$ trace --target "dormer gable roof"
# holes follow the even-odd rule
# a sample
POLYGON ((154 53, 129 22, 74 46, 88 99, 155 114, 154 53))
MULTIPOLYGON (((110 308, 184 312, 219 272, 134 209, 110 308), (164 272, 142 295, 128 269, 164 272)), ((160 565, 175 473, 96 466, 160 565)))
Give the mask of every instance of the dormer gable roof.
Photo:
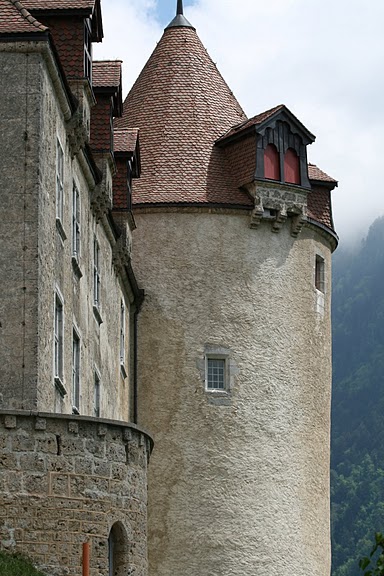
POLYGON ((23 0, 23 4, 30 12, 34 14, 66 16, 67 15, 75 15, 92 18, 92 41, 101 43, 103 36, 102 16, 101 9, 100 0, 23 0))
POLYGON ((120 117, 122 114, 123 103, 122 102, 122 63, 119 59, 114 61, 93 61, 92 74, 92 82, 93 88, 96 94, 106 94, 113 97, 114 115, 120 117))
POLYGON ((20 1, 16 0, 0 0, 0 35, 27 34, 39 34, 47 32, 48 28, 42 24, 35 18, 30 13, 20 1))
POLYGON ((234 126, 226 133, 219 138, 216 142, 218 146, 223 147, 237 139, 245 137, 254 132, 263 135, 267 128, 274 128, 277 122, 280 121, 288 123, 292 132, 300 134, 305 145, 315 142, 315 137, 298 119, 285 105, 281 104, 259 114, 247 120, 240 124, 234 126))

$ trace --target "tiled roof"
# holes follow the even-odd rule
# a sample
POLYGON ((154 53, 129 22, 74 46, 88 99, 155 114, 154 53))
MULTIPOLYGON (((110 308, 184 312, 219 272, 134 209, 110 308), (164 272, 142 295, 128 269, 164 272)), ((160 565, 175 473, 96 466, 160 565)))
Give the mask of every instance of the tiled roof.
POLYGON ((123 118, 116 122, 116 128, 135 126, 140 129, 141 164, 142 168, 140 180, 135 181, 133 188, 133 204, 180 203, 205 203, 238 205, 252 207, 252 199, 237 187, 228 171, 225 152, 214 145, 216 140, 234 125, 246 120, 246 116, 209 56, 193 28, 187 27, 173 27, 166 30, 125 101, 123 118))
POLYGON ((0 34, 40 33, 48 30, 47 27, 38 22, 24 7, 24 3, 22 4, 17 0, 0 0, 0 34))
POLYGON ((308 166, 308 170, 309 178, 310 180, 326 182, 333 183, 337 186, 337 180, 334 179, 321 170, 315 165, 309 163, 308 166))
POLYGON ((122 63, 119 59, 114 61, 93 61, 92 68, 92 83, 94 87, 101 87, 112 88, 119 87, 121 83, 121 65, 122 63))
POLYGON ((23 0, 23 5, 30 10, 36 11, 37 10, 44 10, 42 11, 51 10, 87 10, 92 12, 95 6, 95 0, 23 0))
POLYGON ((319 185, 312 186, 312 191, 308 194, 308 200, 307 211, 308 217, 326 226, 332 230, 334 229, 331 204, 330 190, 323 186, 319 185))
POLYGON ((232 127, 223 135, 218 139, 218 143, 219 142, 227 138, 236 134, 244 131, 253 126, 257 126, 271 117, 278 111, 284 108, 284 105, 278 105, 271 109, 261 113, 237 125, 232 127))
POLYGON ((127 128, 125 129, 114 129, 114 152, 134 152, 136 148, 139 133, 138 129, 127 128))

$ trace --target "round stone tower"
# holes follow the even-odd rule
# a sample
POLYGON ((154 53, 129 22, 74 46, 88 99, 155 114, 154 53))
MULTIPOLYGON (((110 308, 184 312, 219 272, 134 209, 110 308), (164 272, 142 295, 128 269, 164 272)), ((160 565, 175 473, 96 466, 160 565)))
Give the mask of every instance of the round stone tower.
POLYGON ((330 322, 331 254, 337 242, 332 223, 330 192, 337 183, 314 165, 308 166, 306 148, 315 138, 283 104, 248 120, 202 45, 192 25, 184 18, 180 1, 175 19, 171 22, 126 99, 121 126, 140 128, 142 175, 133 187, 133 202, 136 225, 133 254, 136 274, 147 295, 139 319, 139 423, 150 431, 156 441, 149 472, 149 559, 151 576, 310 576, 329 576, 330 567, 329 494, 329 447, 331 368, 331 326, 330 322))

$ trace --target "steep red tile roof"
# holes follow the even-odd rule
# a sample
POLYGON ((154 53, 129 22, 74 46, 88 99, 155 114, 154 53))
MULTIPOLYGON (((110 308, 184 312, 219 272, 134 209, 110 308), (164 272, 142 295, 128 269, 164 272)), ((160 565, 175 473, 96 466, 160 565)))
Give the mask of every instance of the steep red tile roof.
POLYGON ((312 186, 312 191, 308 195, 308 200, 307 211, 308 217, 326 226, 332 230, 334 229, 332 214, 331 199, 330 190, 323 186, 312 186))
POLYGON ((121 83, 121 67, 122 61, 118 60, 113 61, 93 61, 92 70, 92 83, 94 87, 98 87, 113 88, 119 87, 121 83))
POLYGON ((316 165, 309 163, 308 166, 309 180, 319 181, 333 183, 337 186, 337 180, 334 179, 318 168, 316 165))
POLYGON ((135 151, 138 139, 139 131, 138 129, 127 128, 125 129, 114 129, 114 151, 123 153, 126 152, 133 152, 135 151))
POLYGON ((17 0, 0 0, 0 34, 40 33, 48 30, 47 27, 38 22, 25 8, 23 4, 17 0))
POLYGON ((116 122, 117 128, 135 126, 140 129, 141 162, 142 170, 140 180, 135 181, 133 188, 133 204, 178 203, 207 203, 252 206, 252 199, 236 186, 228 172, 225 152, 214 145, 217 139, 234 125, 246 120, 246 116, 202 44, 192 27, 173 27, 166 30, 125 101, 123 118, 116 122))
POLYGON ((24 6, 30 10, 40 10, 44 11, 49 10, 87 10, 92 12, 95 6, 95 0, 23 0, 24 6))

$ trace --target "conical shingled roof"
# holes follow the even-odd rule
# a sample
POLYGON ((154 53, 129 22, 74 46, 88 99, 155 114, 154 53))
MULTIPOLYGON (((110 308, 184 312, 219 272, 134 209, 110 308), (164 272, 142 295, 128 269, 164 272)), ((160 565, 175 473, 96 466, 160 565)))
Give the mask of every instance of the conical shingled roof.
POLYGON ((116 121, 117 128, 135 127, 140 129, 141 157, 142 170, 140 180, 135 181, 133 192, 134 205, 171 203, 218 204, 252 206, 252 201, 246 193, 240 190, 232 183, 223 151, 214 146, 215 141, 233 126, 245 120, 246 115, 223 79, 198 37, 194 28, 190 26, 167 27, 161 39, 125 100, 123 118, 116 121))

